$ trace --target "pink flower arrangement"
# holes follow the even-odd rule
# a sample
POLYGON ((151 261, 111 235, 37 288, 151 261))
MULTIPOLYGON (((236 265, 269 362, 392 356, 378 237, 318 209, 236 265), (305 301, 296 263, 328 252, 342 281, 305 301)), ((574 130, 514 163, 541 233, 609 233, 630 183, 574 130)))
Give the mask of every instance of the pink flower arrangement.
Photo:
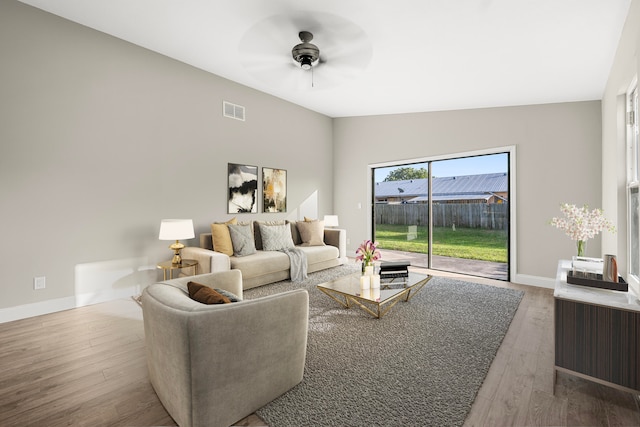
POLYGON ((381 254, 377 247, 378 243, 376 241, 375 243, 370 240, 366 240, 356 249, 356 260, 361 261, 366 265, 371 264, 372 262, 381 258, 381 254))
POLYGON ((587 240, 594 237, 600 232, 605 229, 609 230, 610 232, 615 233, 616 229, 612 223, 604 217, 601 209, 597 209, 589 210, 587 204, 580 208, 575 205, 565 203, 561 205, 560 209, 565 217, 555 217, 551 219, 550 223, 557 228, 563 230, 573 240, 577 241, 578 249, 578 256, 584 255, 584 246, 587 240))

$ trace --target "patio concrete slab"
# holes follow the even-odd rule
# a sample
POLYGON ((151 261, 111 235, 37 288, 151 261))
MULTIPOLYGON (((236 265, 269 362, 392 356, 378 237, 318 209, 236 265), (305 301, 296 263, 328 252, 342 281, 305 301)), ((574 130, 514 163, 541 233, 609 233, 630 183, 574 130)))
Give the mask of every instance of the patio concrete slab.
MULTIPOLYGON (((507 263, 501 263, 450 257, 438 256, 432 256, 433 264, 431 269, 465 274, 493 279, 509 281, 507 263)), ((428 259, 426 254, 399 251, 385 250, 381 250, 382 260, 387 261, 395 261, 406 260, 410 261, 412 266, 424 268, 428 268, 428 259)))

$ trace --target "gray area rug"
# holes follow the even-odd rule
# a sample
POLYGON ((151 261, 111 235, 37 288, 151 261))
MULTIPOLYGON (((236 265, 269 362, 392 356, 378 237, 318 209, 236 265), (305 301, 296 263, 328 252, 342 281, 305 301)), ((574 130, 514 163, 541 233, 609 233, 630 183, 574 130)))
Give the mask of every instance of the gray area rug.
POLYGON ((399 302, 383 319, 374 319, 358 308, 345 309, 314 287, 318 284, 342 275, 358 271, 360 265, 351 264, 312 274, 302 283, 280 282, 246 291, 244 295, 249 299, 302 287, 309 290, 310 312, 307 356, 303 382, 256 412, 270 427, 289 426, 459 426, 463 424, 522 298, 524 292, 439 277, 435 277, 408 302, 399 302))

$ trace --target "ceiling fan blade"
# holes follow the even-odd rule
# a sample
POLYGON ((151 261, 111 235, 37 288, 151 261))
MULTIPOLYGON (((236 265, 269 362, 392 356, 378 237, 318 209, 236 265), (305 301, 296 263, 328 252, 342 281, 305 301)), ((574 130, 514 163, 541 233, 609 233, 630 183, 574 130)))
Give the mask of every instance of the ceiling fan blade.
POLYGON ((291 62, 283 63, 281 60, 279 63, 271 62, 257 62, 246 66, 247 71, 255 80, 272 88, 280 89, 299 90, 311 86, 310 73, 298 67, 291 62))
POLYGON ((330 64, 336 66, 344 67, 362 71, 368 67, 373 55, 371 44, 359 43, 363 46, 354 47, 358 44, 353 42, 354 49, 350 46, 338 45, 329 45, 321 54, 322 63, 330 64))
POLYGON ((336 66, 332 66, 329 64, 322 64, 315 69, 314 70, 313 79, 314 87, 319 90, 332 88, 340 85, 358 76, 358 71, 354 71, 344 67, 336 66))

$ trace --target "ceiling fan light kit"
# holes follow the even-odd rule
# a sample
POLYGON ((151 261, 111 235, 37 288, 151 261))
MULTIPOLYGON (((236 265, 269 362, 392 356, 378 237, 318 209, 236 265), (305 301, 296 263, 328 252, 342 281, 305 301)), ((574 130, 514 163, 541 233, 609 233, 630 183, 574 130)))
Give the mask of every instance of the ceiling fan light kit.
POLYGON ((319 48, 310 42, 313 38, 313 34, 307 31, 299 31, 299 37, 302 43, 295 45, 292 50, 292 57, 300 65, 302 69, 307 70, 312 69, 313 66, 317 65, 319 58, 319 48))

